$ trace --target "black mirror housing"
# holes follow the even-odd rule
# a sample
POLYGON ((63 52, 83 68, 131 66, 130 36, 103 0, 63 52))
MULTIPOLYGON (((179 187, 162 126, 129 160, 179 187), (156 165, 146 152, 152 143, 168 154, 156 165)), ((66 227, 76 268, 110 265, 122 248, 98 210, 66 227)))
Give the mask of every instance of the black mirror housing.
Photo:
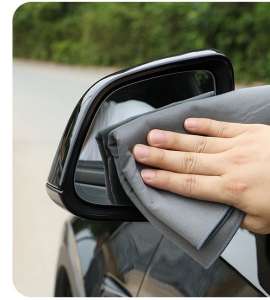
POLYGON ((114 73, 102 79, 89 88, 81 98, 74 110, 67 125, 59 145, 53 161, 47 184, 47 191, 51 199, 59 205, 65 208, 77 216, 89 219, 104 220, 139 221, 145 220, 139 211, 133 206, 107 206, 88 203, 82 200, 76 192, 74 185, 74 176, 77 163, 86 135, 100 106, 105 100, 108 95, 125 85, 134 83, 158 76, 172 74, 172 73, 199 70, 209 71, 214 77, 216 94, 220 94, 234 90, 234 74, 232 65, 230 61, 225 55, 213 50, 203 50, 158 60, 114 73))

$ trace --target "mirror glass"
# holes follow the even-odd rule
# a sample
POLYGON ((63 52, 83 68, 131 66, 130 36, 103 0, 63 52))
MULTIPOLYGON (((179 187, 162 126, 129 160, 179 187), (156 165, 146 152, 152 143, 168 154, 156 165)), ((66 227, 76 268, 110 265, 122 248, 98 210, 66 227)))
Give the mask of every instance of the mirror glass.
POLYGON ((104 167, 95 137, 99 131, 119 122, 123 121, 131 117, 145 113, 164 106, 174 102, 184 100, 198 95, 204 93, 213 91, 215 94, 215 83, 211 72, 200 70, 198 71, 192 71, 177 73, 155 77, 124 86, 113 92, 105 99, 96 114, 91 124, 82 149, 76 169, 74 181, 76 191, 79 197, 83 200, 93 204, 104 205, 128 205, 119 203, 111 203, 108 198, 106 193, 104 171, 104 167))

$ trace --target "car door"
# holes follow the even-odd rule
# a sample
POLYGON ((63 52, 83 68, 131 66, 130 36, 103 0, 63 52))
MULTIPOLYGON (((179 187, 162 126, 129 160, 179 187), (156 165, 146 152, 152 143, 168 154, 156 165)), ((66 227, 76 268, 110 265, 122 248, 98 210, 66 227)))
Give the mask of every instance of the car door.
POLYGON ((184 296, 199 297, 259 297, 265 294, 248 280, 236 269, 223 258, 219 258, 209 269, 204 269, 170 241, 163 237, 147 271, 138 295, 145 297, 169 296, 180 297, 184 296))

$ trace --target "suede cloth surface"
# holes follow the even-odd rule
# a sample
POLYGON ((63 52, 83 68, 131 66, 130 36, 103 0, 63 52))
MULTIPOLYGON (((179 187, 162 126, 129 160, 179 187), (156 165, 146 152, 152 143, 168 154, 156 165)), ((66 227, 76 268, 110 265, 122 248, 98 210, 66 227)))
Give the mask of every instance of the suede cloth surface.
POLYGON ((97 139, 105 166, 106 184, 108 191, 108 195, 112 201, 119 200, 124 203, 129 199, 154 226, 161 231, 164 235, 182 248, 185 252, 202 265, 207 268, 219 257, 241 224, 244 214, 237 209, 221 204, 187 198, 176 194, 152 188, 144 184, 140 172, 143 166, 135 161, 131 151, 135 144, 147 144, 146 138, 149 131, 155 128, 182 133, 186 132, 183 126, 184 120, 189 117, 204 117, 229 122, 270 124, 270 86, 257 87, 239 90, 216 96, 206 94, 173 104, 164 107, 127 120, 103 130, 98 134, 97 139))

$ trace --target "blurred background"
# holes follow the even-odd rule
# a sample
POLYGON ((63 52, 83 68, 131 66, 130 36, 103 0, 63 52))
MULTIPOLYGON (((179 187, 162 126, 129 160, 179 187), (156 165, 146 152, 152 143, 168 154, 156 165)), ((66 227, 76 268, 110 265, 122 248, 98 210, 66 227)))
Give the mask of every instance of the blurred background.
POLYGON ((53 292, 56 263, 63 225, 69 214, 50 201, 45 190, 45 183, 55 151, 67 121, 75 105, 85 90, 93 83, 102 77, 120 68, 159 58, 205 48, 214 48, 226 54, 234 65, 238 86, 269 82, 270 74, 270 46, 269 39, 270 17, 270 3, 63 3, 27 3, 18 8, 13 19, 14 89, 14 283, 20 292, 28 296, 51 296, 53 292))
POLYGON ((17 10, 14 17, 14 56, 70 64, 90 65, 123 66, 138 64, 145 61, 202 48, 215 48, 227 54, 233 62, 237 76, 237 81, 256 80, 264 80, 270 77, 270 50, 269 39, 270 17, 270 3, 265 3, 132 3, 32 3, 24 5, 17 10))

